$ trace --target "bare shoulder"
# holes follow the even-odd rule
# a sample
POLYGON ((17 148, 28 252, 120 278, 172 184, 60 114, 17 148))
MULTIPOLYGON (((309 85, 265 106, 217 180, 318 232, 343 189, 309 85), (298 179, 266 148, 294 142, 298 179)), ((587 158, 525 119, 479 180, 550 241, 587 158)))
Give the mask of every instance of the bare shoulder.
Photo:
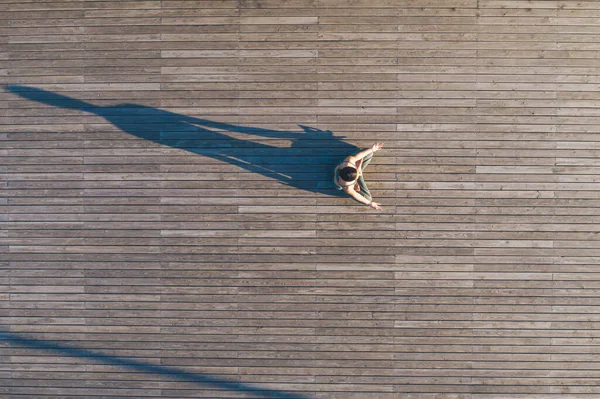
POLYGON ((341 169, 347 166, 348 166, 348 164, 352 162, 350 161, 349 163, 348 159, 350 157, 347 157, 339 163, 336 167, 336 169, 341 169))
POLYGON ((356 156, 352 155, 351 155, 347 157, 342 161, 342 164, 345 164, 350 163, 355 164, 357 162, 358 158, 356 156))

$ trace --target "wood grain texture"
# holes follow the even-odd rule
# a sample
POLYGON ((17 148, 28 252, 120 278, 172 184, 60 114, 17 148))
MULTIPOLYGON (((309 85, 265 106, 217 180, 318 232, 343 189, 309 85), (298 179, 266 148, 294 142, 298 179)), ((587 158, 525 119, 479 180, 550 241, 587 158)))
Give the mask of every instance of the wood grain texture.
MULTIPOLYGON (((0 331, 144 363, 321 399, 540 399, 592 399, 600 394, 599 174, 600 140, 598 136, 600 3, 594 1, 456 0, 197 0, 177 1, 25 0, 0 3, 0 157, 1 214, 0 331), (336 194, 331 184, 332 166, 356 147, 365 148, 378 140, 386 143, 364 174, 374 197, 385 209, 380 214, 336 194)), ((268 397, 168 377, 158 369, 146 372, 107 361, 0 342, 0 397, 5 398, 215 398, 268 397)))

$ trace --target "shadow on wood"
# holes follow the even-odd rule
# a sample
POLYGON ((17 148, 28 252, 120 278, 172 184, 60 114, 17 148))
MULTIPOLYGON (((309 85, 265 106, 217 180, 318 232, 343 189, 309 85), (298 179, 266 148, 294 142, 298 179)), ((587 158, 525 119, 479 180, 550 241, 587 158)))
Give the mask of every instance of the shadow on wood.
POLYGON ((79 110, 100 116, 124 132, 140 138, 233 164, 248 171, 262 175, 298 189, 329 195, 340 195, 333 185, 333 169, 344 157, 358 151, 358 148, 343 141, 344 137, 335 135, 331 132, 300 125, 302 132, 283 131, 241 126, 192 117, 142 105, 126 103, 103 107, 63 95, 32 87, 19 85, 7 85, 7 90, 24 98, 55 107, 79 110), (289 140, 291 145, 287 147, 272 146, 252 139, 240 139, 222 132, 255 136, 267 139, 289 140))
POLYGON ((310 399, 309 397, 293 393, 270 389, 263 388, 253 385, 230 381, 217 377, 204 374, 188 372, 180 369, 143 363, 137 360, 107 355, 102 353, 80 348, 68 346, 58 342, 22 337, 11 333, 0 331, 0 341, 4 341, 14 345, 44 350, 51 351, 63 356, 86 358, 107 364, 124 367, 146 373, 158 374, 162 376, 166 376, 185 381, 193 382, 224 390, 244 393, 243 397, 247 397, 247 394, 256 395, 260 395, 260 397, 276 399, 310 399))

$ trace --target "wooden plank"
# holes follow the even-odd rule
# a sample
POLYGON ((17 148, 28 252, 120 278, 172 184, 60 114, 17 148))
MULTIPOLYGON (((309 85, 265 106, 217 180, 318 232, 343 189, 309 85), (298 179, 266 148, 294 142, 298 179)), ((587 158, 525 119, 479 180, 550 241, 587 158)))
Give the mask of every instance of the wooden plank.
MULTIPOLYGON (((2 247, 0 308, 8 315, 12 332, 122 356, 316 397, 467 399, 507 396, 533 399, 554 394, 576 398, 596 394, 595 338, 598 328, 597 136, 597 19, 599 8, 595 2, 486 0, 335 1, 295 0, 92 2, 25 1, 1 4, 0 33, 5 83, 27 85, 89 103, 78 110, 4 89, 0 95, 1 184, 4 188, 2 247), (385 213, 377 213, 335 194, 326 170, 311 167, 339 160, 349 152, 327 130, 360 149, 382 140, 386 146, 364 173, 375 199, 382 201, 385 213), (274 172, 298 175, 296 187, 274 173, 260 172, 216 155, 221 152, 274 172), (310 128, 320 129, 324 137, 296 138, 310 128), (135 135, 150 130, 148 141, 135 135)), ((161 376, 15 346, 1 346, 6 397, 113 396, 231 397, 241 393, 216 391, 193 383, 164 381, 161 376)))

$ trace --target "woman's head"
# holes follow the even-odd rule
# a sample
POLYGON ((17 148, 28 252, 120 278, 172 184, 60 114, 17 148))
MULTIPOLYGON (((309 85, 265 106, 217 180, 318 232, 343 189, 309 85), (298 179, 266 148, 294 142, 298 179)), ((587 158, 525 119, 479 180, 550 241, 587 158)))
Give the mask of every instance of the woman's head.
POLYGON ((347 166, 341 169, 340 168, 339 174, 342 180, 350 182, 356 180, 357 178, 357 169, 353 167, 347 166))

